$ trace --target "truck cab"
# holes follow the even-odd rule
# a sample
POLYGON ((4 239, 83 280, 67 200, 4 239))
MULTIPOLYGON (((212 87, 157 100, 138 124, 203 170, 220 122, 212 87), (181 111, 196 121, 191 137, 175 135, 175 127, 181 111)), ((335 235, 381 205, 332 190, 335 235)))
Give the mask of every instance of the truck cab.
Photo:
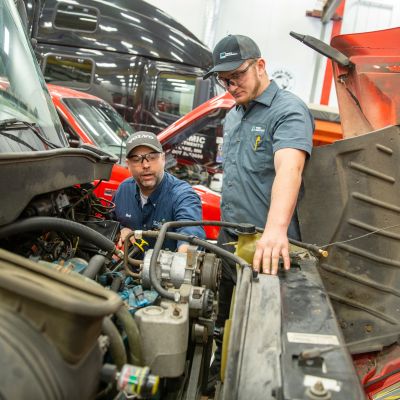
MULTIPOLYGON (((31 29, 31 34, 37 41, 35 52, 47 82, 87 92, 103 99, 111 104, 135 130, 146 130, 158 133, 189 112, 198 105, 222 92, 214 81, 203 81, 202 77, 211 65, 211 51, 187 29, 159 9, 140 0, 118 0, 111 2, 98 2, 94 0, 86 0, 77 4, 65 1, 43 0, 41 12, 36 11, 37 3, 30 0, 26 0, 29 21, 33 21, 35 12, 38 16, 37 29, 31 29)), ((220 130, 213 127, 195 132, 194 143, 204 143, 200 158, 192 149, 187 156, 179 157, 189 162, 209 165, 216 163, 217 149, 217 136, 221 134, 220 130)))

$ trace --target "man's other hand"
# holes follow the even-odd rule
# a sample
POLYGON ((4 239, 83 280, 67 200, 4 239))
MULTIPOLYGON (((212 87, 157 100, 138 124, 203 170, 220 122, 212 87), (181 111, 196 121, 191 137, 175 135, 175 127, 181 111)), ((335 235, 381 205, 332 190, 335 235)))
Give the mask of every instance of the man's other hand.
POLYGON ((188 244, 181 244, 178 249, 177 251, 181 253, 187 253, 188 249, 190 245, 188 244))
MULTIPOLYGON (((122 248, 123 244, 124 243, 126 238, 132 231, 130 228, 125 227, 123 228, 122 228, 120 232, 120 236, 117 247, 120 248, 122 248)), ((133 245, 135 243, 135 239, 133 235, 130 239, 130 241, 133 245)))

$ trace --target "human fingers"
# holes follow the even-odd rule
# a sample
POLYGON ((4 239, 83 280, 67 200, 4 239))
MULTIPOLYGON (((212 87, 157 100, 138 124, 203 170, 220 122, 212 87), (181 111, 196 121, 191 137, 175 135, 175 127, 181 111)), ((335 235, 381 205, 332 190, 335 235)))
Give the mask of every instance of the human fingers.
POLYGON ((272 264, 271 273, 272 275, 276 275, 278 271, 279 264, 280 248, 278 247, 274 247, 272 251, 271 260, 272 258, 272 264))
POLYGON ((270 274, 271 272, 271 262, 272 248, 268 247, 264 247, 263 251, 262 264, 262 273, 266 274, 270 274))
POLYGON ((254 253, 253 260, 253 269, 258 272, 260 271, 260 266, 262 258, 263 253, 263 249, 261 248, 256 248, 255 255, 254 253))
POLYGON ((290 268, 290 260, 289 251, 288 247, 284 247, 281 252, 283 260, 285 270, 289 270, 290 268))

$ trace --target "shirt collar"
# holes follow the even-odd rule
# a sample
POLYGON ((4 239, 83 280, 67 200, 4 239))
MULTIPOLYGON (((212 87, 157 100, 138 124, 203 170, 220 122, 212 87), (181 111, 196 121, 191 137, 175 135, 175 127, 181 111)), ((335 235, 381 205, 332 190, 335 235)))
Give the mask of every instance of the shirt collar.
MULTIPOLYGON (((154 206, 155 206, 162 191, 162 189, 164 185, 167 178, 166 175, 167 175, 165 171, 164 170, 164 175, 161 181, 154 191, 148 196, 148 199, 147 204, 150 203, 154 206)), ((140 205, 141 204, 140 195, 140 189, 138 185, 136 185, 136 191, 135 196, 140 205)))
MULTIPOLYGON (((256 102, 264 105, 268 107, 270 107, 275 96, 279 89, 278 85, 276 84, 274 80, 271 80, 270 83, 266 89, 262 92, 260 96, 251 101, 248 107, 248 108, 252 108, 252 103, 256 102)), ((238 109, 243 109, 243 106, 238 105, 240 106, 235 107, 238 109)))

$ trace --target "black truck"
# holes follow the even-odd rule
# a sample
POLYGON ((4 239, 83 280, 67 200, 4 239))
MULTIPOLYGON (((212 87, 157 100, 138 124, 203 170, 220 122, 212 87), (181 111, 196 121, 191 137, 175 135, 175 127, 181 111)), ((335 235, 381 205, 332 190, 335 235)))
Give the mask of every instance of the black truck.
MULTIPOLYGON (((88 92, 102 98, 112 104, 129 123, 137 130, 149 130, 157 133, 206 100, 221 92, 215 82, 203 81, 201 77, 211 64, 211 52, 187 29, 159 9, 141 0, 117 0, 110 2, 101 2, 94 0, 84 0, 75 5, 70 2, 51 0, 40 1, 25 0, 27 9, 31 35, 37 43, 35 52, 47 82, 66 86, 88 92)), ((204 150, 201 160, 196 154, 196 162, 210 165, 216 162, 216 136, 221 136, 221 128, 217 125, 209 126, 198 132, 195 142, 202 141, 204 150)))

